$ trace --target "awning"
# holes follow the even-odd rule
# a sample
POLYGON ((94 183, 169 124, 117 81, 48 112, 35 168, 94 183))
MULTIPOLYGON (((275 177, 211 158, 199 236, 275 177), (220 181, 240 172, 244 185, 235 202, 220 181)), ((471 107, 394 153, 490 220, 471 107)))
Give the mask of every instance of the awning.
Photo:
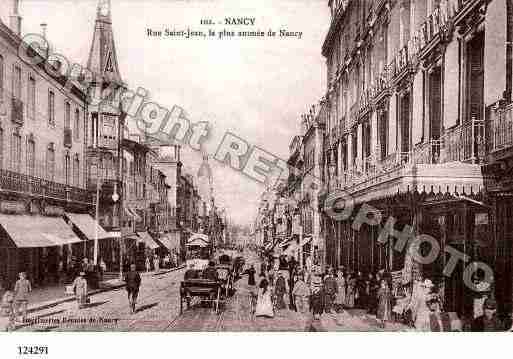
POLYGON ((73 232, 70 226, 66 223, 62 217, 48 217, 36 215, 35 216, 25 215, 14 215, 0 214, 0 223, 18 248, 27 248, 50 247, 82 242, 73 232))
POLYGON ((308 237, 303 237, 300 241, 300 245, 301 247, 307 244, 312 241, 312 237, 306 236, 308 237))
POLYGON ((94 218, 87 214, 65 213, 65 215, 89 240, 94 240, 96 237, 96 233, 98 239, 112 238, 98 223, 94 218))
POLYGON ((279 247, 285 247, 291 244, 292 243, 296 241, 291 238, 287 239, 286 239, 282 241, 279 245, 279 247))
POLYGON ((168 250, 177 249, 180 247, 180 238, 173 238, 168 234, 160 237, 159 240, 168 250))
POLYGON ((355 204, 367 202, 404 193, 412 192, 425 193, 444 193, 466 195, 479 193, 483 190, 485 178, 483 176, 480 165, 457 162, 450 162, 442 164, 420 164, 407 166, 381 175, 369 180, 364 181, 349 188, 348 194, 353 198, 355 204))
POLYGON ((136 222, 141 222, 142 220, 142 218, 138 215, 136 210, 130 206, 126 206, 125 209, 125 213, 128 213, 129 216, 133 217, 136 222))
POLYGON ((155 249, 160 247, 160 245, 150 236, 148 232, 144 231, 146 232, 137 232, 137 235, 140 237, 139 242, 143 242, 146 246, 152 249, 155 249))
POLYGON ((110 231, 112 232, 107 232, 108 239, 109 238, 120 239, 121 237, 121 232, 117 231, 110 231))
POLYGON ((197 233, 193 233, 189 238, 186 245, 189 246, 196 246, 205 247, 209 245, 210 244, 210 240, 208 236, 204 234, 197 233))

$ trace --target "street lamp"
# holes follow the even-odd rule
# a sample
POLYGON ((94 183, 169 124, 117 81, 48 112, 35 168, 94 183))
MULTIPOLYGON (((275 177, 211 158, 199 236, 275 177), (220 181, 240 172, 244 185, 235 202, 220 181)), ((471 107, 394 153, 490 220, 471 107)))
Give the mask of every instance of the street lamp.
MULTIPOLYGON (((104 179, 98 179, 96 189, 96 205, 95 222, 96 220, 95 227, 94 252, 93 261, 95 267, 98 263, 99 245, 98 235, 99 221, 99 211, 100 193, 100 189, 103 184, 104 179)), ((115 204, 119 199, 119 195, 117 192, 117 183, 114 184, 114 189, 113 193, 111 197, 115 204)))

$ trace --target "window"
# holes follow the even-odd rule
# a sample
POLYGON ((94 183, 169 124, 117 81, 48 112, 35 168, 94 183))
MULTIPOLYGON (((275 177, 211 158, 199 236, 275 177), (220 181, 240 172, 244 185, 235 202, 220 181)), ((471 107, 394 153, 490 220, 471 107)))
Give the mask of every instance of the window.
POLYGON ((19 100, 21 100, 21 91, 22 75, 21 68, 17 65, 15 65, 13 69, 13 79, 12 77, 13 84, 12 89, 13 93, 13 97, 19 100))
POLYGON ((70 158, 69 152, 66 152, 64 158, 64 168, 65 184, 68 185, 70 184, 71 169, 70 158))
POLYGON ((28 89, 28 97, 27 95, 28 100, 27 104, 28 108, 28 117, 31 119, 35 119, 35 105, 36 87, 36 83, 35 78, 31 75, 29 76, 28 89))
POLYGON ((32 136, 30 136, 27 142, 27 174, 31 176, 35 176, 35 142, 32 136))
POLYGON ((20 135, 18 130, 15 130, 12 135, 11 140, 11 169, 16 172, 20 172, 21 156, 21 135, 20 135))
POLYGON ((76 153, 74 158, 73 165, 73 186, 78 187, 79 187, 80 183, 79 182, 80 162, 78 153, 77 155, 76 153))
POLYGON ((48 180, 53 181, 55 178, 55 152, 54 145, 52 142, 48 147, 46 153, 46 176, 48 180))
POLYGON ((379 146, 380 150, 380 160, 384 160, 387 155, 388 147, 387 149, 388 135, 388 112, 383 108, 379 110, 378 115, 379 146))
POLYGON ((76 109, 75 111, 74 126, 73 130, 75 139, 77 139, 78 140, 80 136, 79 130, 80 126, 80 113, 79 109, 76 109))
POLYGON ((55 95, 53 91, 49 91, 48 96, 48 121, 50 125, 55 125, 55 95))
POLYGON ((65 102, 65 110, 64 127, 66 129, 70 129, 70 113, 71 109, 70 104, 69 102, 65 102))
POLYGON ((3 98, 4 82, 4 60, 2 56, 0 54, 0 102, 3 98))

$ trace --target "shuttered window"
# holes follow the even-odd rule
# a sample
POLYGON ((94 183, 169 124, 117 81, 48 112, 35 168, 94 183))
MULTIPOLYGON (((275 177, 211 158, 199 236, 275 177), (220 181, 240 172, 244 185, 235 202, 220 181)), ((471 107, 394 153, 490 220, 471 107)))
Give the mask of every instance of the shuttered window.
POLYGON ((484 49, 484 34, 481 33, 468 43, 467 51, 468 83, 467 81, 468 91, 468 115, 466 119, 467 123, 471 122, 472 120, 477 121, 481 120, 483 111, 484 77, 483 57, 484 49))
POLYGON ((407 153, 410 149, 410 96, 408 92, 401 97, 400 102, 400 112, 401 134, 401 152, 407 153))
POLYGON ((384 109, 380 109, 378 113, 379 116, 378 121, 379 140, 380 150, 380 159, 383 160, 387 155, 388 148, 387 144, 388 138, 388 113, 389 112, 384 109))
POLYGON ((429 82, 430 109, 429 113, 430 117, 430 139, 439 140, 441 133, 441 71, 440 67, 436 67, 430 74, 429 78, 430 84, 429 82))

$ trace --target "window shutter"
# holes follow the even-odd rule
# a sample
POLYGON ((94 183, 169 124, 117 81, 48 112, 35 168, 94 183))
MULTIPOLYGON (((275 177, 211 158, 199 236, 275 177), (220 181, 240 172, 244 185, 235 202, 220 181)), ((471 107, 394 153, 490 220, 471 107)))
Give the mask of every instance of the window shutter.
POLYGON ((473 119, 478 121, 482 119, 483 103, 483 88, 484 84, 483 82, 484 78, 483 63, 483 37, 481 33, 468 44, 468 57, 469 77, 468 75, 469 83, 469 94, 468 92, 469 99, 468 116, 466 120, 468 124, 473 119))

